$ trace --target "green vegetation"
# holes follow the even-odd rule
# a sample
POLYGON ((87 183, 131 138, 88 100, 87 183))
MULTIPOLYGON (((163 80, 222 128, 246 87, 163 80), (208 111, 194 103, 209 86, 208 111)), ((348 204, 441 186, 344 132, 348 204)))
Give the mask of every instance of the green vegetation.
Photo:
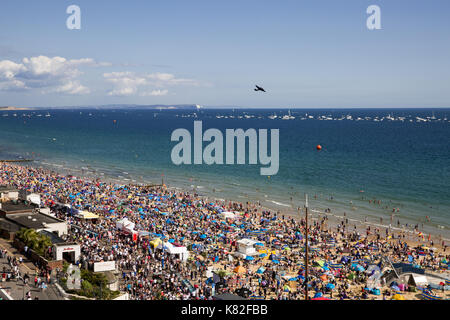
MULTIPOLYGON (((67 278, 65 277, 60 279, 60 283, 63 287, 66 292, 71 294, 75 294, 81 296, 89 298, 93 298, 101 300, 110 300, 115 298, 120 295, 120 291, 112 291, 107 287, 108 283, 107 277, 102 273, 95 273, 89 270, 83 269, 81 271, 81 289, 75 290, 69 290, 67 287, 67 278)), ((63 265, 63 270, 64 274, 66 274, 69 264, 65 261, 63 265)))
POLYGON ((47 249, 52 246, 51 240, 48 236, 38 233, 34 229, 30 229, 22 228, 16 233, 16 237, 23 242, 31 249, 41 256, 46 257, 47 253, 47 249))

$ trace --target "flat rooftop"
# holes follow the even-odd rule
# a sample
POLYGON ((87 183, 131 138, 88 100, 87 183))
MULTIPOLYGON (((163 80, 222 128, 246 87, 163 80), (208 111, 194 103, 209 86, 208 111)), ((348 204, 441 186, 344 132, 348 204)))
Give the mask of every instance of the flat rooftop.
POLYGON ((1 203, 0 209, 0 213, 2 212, 5 214, 9 214, 23 212, 32 212, 36 207, 36 206, 29 203, 26 203, 22 201, 18 201, 12 202, 14 201, 7 201, 9 202, 5 202, 1 203))
POLYGON ((5 216, 5 219, 13 222, 23 227, 33 229, 46 228, 45 224, 49 224, 58 223, 64 222, 64 221, 44 214, 38 213, 15 213, 13 214, 9 214, 5 216))
POLYGON ((0 218, 0 228, 1 230, 5 230, 9 232, 16 232, 20 230, 20 227, 16 224, 10 221, 9 221, 4 218, 0 218))
POLYGON ((16 188, 11 186, 5 185, 0 185, 0 192, 7 192, 20 191, 16 188))
POLYGON ((42 230, 38 232, 50 238, 51 242, 54 244, 66 243, 65 242, 63 239, 52 233, 47 231, 48 230, 42 230))

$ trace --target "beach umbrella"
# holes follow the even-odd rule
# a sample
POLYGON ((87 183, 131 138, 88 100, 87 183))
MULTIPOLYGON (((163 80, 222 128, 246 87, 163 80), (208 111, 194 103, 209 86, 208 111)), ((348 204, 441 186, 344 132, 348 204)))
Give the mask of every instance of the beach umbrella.
POLYGON ((325 261, 323 260, 317 260, 319 261, 315 261, 315 262, 318 266, 323 267, 325 263, 325 261))
POLYGON ((323 293, 321 292, 317 292, 314 296, 314 298, 318 298, 323 297, 323 293))
POLYGON ((250 261, 254 260, 254 257, 250 256, 246 256, 245 260, 250 261))
POLYGON ((204 234, 203 234, 199 237, 202 239, 206 239, 208 237, 204 234))
POLYGON ((335 285, 331 283, 328 283, 326 286, 327 289, 333 290, 335 287, 335 285))
POLYGON ((263 258, 267 256, 267 254, 265 253, 263 253, 258 256, 262 258, 263 258))

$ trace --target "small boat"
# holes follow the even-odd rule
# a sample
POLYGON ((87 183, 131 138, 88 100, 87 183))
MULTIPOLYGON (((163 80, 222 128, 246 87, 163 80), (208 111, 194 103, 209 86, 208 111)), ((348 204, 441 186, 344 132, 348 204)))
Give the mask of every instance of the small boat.
POLYGON ((288 115, 285 115, 280 119, 285 120, 291 120, 295 119, 295 117, 291 115, 290 110, 288 111, 288 115))

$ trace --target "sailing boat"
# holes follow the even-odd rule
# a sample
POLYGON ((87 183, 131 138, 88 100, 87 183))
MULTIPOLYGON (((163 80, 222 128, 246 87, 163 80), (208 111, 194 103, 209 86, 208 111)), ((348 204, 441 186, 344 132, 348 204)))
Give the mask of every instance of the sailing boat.
POLYGON ((273 115, 268 116, 268 118, 272 120, 277 118, 277 116, 275 112, 273 115))
POLYGON ((431 119, 434 120, 436 119, 434 112, 435 111, 432 111, 432 115, 431 119))
POLYGON ((290 110, 288 111, 288 115, 284 115, 282 118, 282 120, 290 120, 295 119, 295 117, 291 115, 290 110))

